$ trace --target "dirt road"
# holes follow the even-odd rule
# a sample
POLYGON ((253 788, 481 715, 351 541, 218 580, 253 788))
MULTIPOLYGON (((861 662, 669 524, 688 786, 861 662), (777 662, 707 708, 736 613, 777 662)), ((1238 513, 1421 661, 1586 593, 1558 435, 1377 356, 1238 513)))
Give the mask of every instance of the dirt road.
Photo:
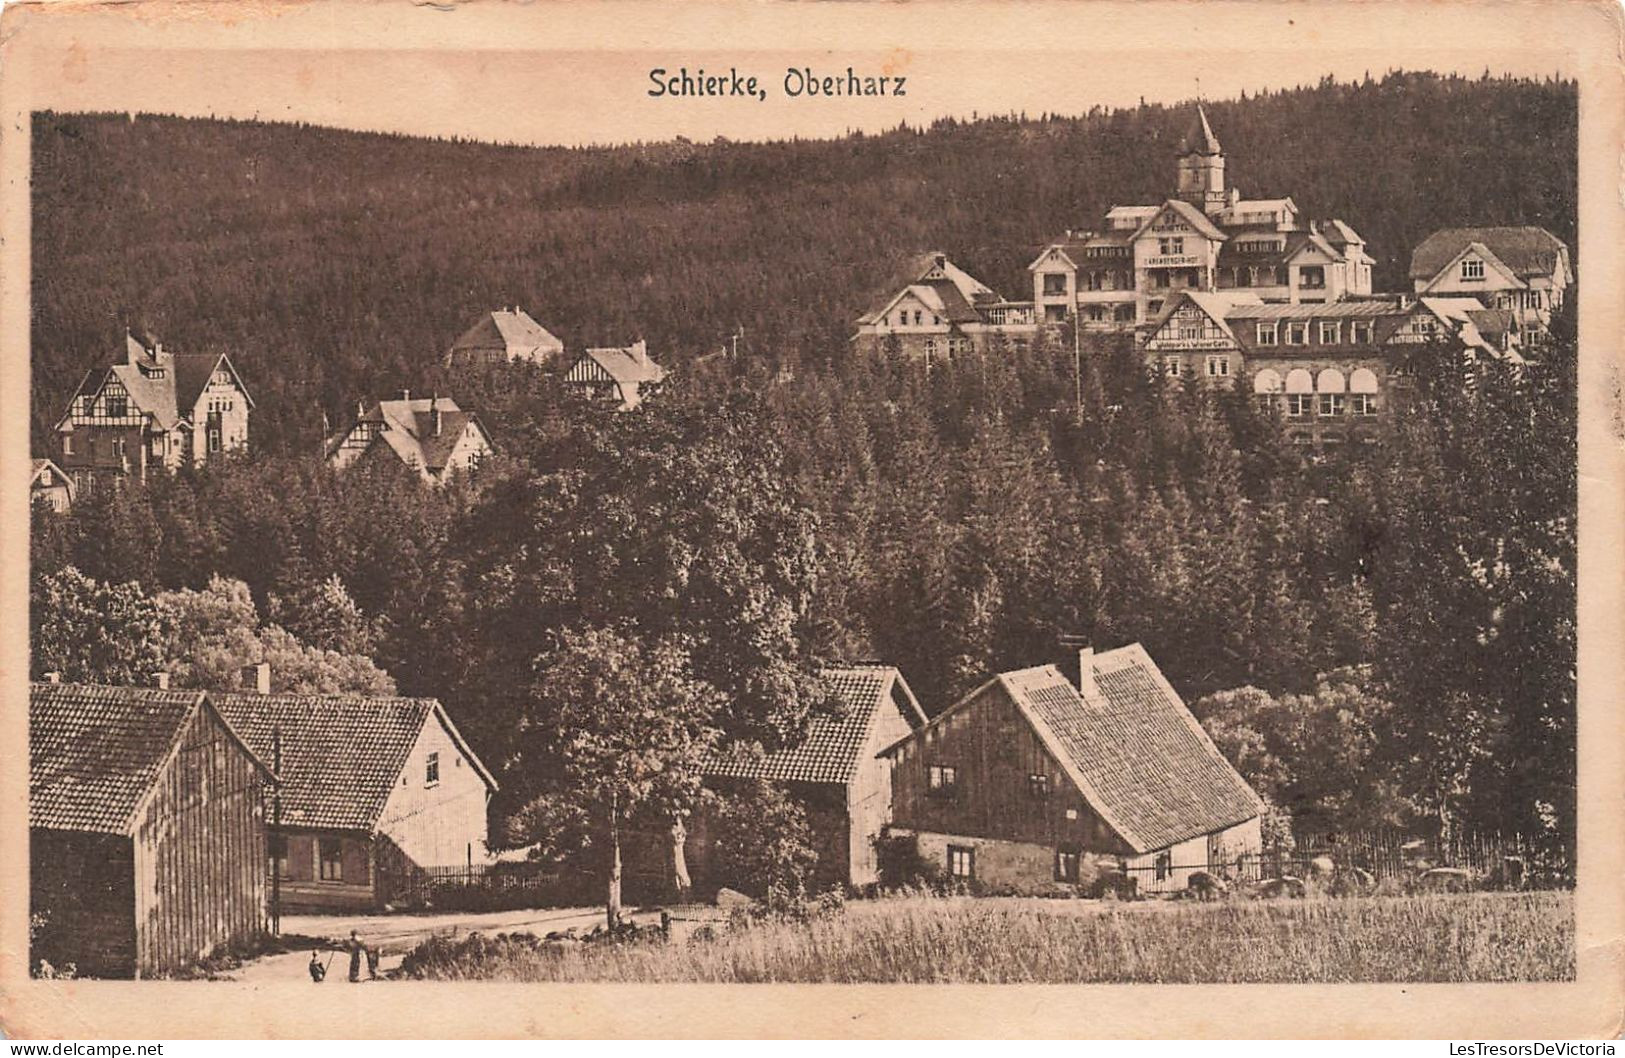
MULTIPOLYGON (((431 935, 459 935, 477 931, 482 933, 529 932, 539 935, 574 928, 585 933, 604 921, 603 908, 555 908, 480 913, 329 915, 282 916, 281 931, 284 937, 326 938, 336 943, 347 939, 352 928, 366 944, 381 951, 379 975, 397 968, 406 952, 431 935)), ((249 982, 308 980, 309 944, 283 954, 265 956, 227 974, 228 979, 249 982)), ((332 954, 326 984, 347 984, 348 954, 341 951, 332 954)), ((639 926, 659 921, 659 912, 639 912, 632 917, 639 926)), ((324 950, 320 956, 326 964, 330 953, 324 950)))

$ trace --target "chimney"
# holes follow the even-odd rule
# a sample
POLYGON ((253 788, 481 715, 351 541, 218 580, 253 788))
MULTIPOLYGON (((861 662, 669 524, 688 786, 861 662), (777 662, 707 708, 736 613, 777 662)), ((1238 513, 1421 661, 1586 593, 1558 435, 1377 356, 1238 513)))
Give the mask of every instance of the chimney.
POLYGON ((153 687, 160 690, 168 690, 170 687, 170 674, 166 671, 157 671, 152 674, 153 687))
POLYGON ((1097 697, 1099 693, 1096 685, 1093 662, 1095 652, 1092 646, 1084 646, 1079 649, 1079 665, 1080 669, 1079 684, 1079 692, 1087 700, 1097 697))
POLYGON ((401 391, 401 395, 400 399, 403 401, 410 401, 411 397, 411 391, 407 388, 403 388, 401 391))
POLYGON ((364 401, 358 400, 356 406, 356 413, 358 420, 364 416, 366 412, 366 406, 364 401))
POLYGON ((45 682, 51 684, 60 684, 62 681, 62 674, 58 671, 48 671, 43 674, 45 682))
POLYGON ((429 408, 430 422, 430 435, 436 437, 440 436, 442 431, 442 413, 437 403, 437 395, 432 395, 429 408))
POLYGON ((244 667, 241 672, 241 682, 244 690, 264 695, 271 692, 271 673, 269 663, 263 661, 256 664, 244 667))
POLYGON ((945 253, 938 252, 932 254, 932 259, 936 267, 945 267, 946 263, 946 257, 945 253))

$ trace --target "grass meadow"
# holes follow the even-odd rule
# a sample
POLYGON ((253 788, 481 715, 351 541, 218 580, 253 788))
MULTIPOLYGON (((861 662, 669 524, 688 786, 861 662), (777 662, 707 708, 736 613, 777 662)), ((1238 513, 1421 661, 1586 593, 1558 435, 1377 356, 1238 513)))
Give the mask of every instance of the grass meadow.
POLYGON ((1573 979, 1576 967, 1571 892, 1527 892, 1210 903, 1136 903, 904 896, 850 903, 843 912, 806 922, 761 922, 729 927, 719 923, 714 938, 646 944, 575 944, 485 943, 422 948, 412 970, 414 977, 519 981, 696 982, 976 983, 1485 982, 1573 979))

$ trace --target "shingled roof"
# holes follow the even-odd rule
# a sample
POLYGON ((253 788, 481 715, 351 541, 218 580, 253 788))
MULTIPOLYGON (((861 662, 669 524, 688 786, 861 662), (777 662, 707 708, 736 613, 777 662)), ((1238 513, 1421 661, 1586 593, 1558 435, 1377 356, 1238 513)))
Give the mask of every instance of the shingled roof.
POLYGON ((897 668, 875 667, 827 669, 822 676, 841 709, 836 715, 816 717, 805 740, 799 746, 763 756, 742 752, 722 757, 707 765, 706 773, 709 777, 840 784, 848 784, 855 776, 881 712, 895 701, 912 729, 925 725, 925 716, 897 668))
POLYGON ((494 790, 497 782, 472 753, 436 699, 342 695, 226 693, 210 695, 220 712, 263 760, 280 756, 283 820, 286 825, 316 829, 371 831, 376 825, 427 722, 439 721, 483 780, 494 790), (274 747, 276 733, 280 734, 280 755, 274 747))
MULTIPOLYGON (((32 827, 123 835, 131 834, 141 807, 167 762, 178 752, 181 736, 198 712, 213 708, 203 691, 149 689, 124 686, 37 683, 30 686, 29 719, 29 820, 32 827)), ((250 751, 249 756, 264 769, 264 761, 250 751)), ((226 722, 227 732, 236 738, 238 733, 226 722)))
POLYGON ((1533 226, 1515 227, 1468 227, 1443 229, 1432 233, 1414 250, 1409 275, 1414 280, 1432 279, 1473 243, 1481 244, 1520 278, 1553 274, 1561 261, 1566 267, 1568 250, 1565 244, 1549 231, 1533 226))
MULTIPOLYGON (((487 446, 491 445, 489 434, 476 415, 462 410, 452 398, 442 396, 379 401, 363 409, 356 421, 382 424, 379 439, 395 451, 402 461, 438 476, 445 471, 449 459, 468 426, 472 424, 484 437, 487 446), (441 417, 438 433, 434 428, 435 413, 441 417)), ((327 451, 330 456, 340 448, 349 430, 328 441, 327 451)))
POLYGON ((996 684, 1003 689, 1098 815, 1137 853, 1151 852, 1237 824, 1261 814, 1263 803, 1215 746, 1141 646, 1134 644, 1094 656, 1091 669, 1096 690, 1086 698, 1053 664, 1000 674, 933 720, 933 725, 996 684))

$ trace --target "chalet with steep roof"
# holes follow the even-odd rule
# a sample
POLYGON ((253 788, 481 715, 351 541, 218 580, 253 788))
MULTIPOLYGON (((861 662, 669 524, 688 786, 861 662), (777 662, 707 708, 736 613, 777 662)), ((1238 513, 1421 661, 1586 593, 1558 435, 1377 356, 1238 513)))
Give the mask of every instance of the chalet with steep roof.
POLYGON ((88 372, 57 426, 61 465, 81 493, 132 474, 143 481, 150 469, 174 469, 184 464, 201 464, 247 445, 253 400, 227 355, 173 353, 126 332, 125 361, 88 372))
POLYGON ((364 458, 398 459, 423 477, 428 484, 444 484, 454 473, 473 474, 494 450, 490 436, 475 414, 463 411, 452 398, 439 396, 413 399, 407 391, 398 399, 358 405, 356 421, 345 431, 327 442, 328 461, 337 469, 344 469, 364 458))
POLYGON ((944 253, 936 252, 910 257, 866 312, 859 317, 854 346, 871 354, 888 352, 929 363, 980 352, 996 351, 1001 346, 1012 349, 1026 347, 1035 332, 1032 303, 1012 303, 954 264, 944 253))
POLYGON ((146 977, 178 970, 221 946, 249 941, 266 928, 267 791, 274 781, 268 763, 251 749, 203 692, 37 682, 29 694, 30 912, 38 920, 29 960, 91 976, 146 977))
POLYGON ((649 356, 646 341, 640 340, 627 347, 587 348, 565 373, 566 384, 592 399, 613 405, 624 412, 637 407, 650 391, 664 381, 667 372, 649 356))
POLYGON ((564 352, 564 343, 519 307, 494 310, 483 315, 459 337, 448 352, 445 361, 448 368, 457 369, 480 365, 521 361, 542 365, 549 363, 564 352))
POLYGON ((1464 296, 1479 300, 1484 308, 1510 311, 1522 327, 1537 332, 1548 328, 1552 313, 1561 307, 1573 278, 1568 246, 1549 231, 1534 226, 1449 228, 1434 232, 1413 251, 1409 273, 1417 296, 1464 296))
POLYGON ((276 760, 281 780, 280 815, 272 857, 261 861, 261 875, 276 871, 282 910, 381 909, 391 904, 428 868, 487 863, 487 803, 498 784, 460 735, 438 700, 423 698, 263 693, 256 691, 210 695, 222 714, 262 759, 276 760))
POLYGON ((1262 802, 1213 743, 1140 645, 1082 656, 1080 687, 1051 665, 1000 674, 882 753, 892 764, 893 835, 912 837, 919 855, 938 864, 945 876, 989 886, 1042 887, 1076 885, 1083 855, 1113 859, 1142 893, 1183 890, 1193 870, 1227 871, 1260 851, 1262 802))

